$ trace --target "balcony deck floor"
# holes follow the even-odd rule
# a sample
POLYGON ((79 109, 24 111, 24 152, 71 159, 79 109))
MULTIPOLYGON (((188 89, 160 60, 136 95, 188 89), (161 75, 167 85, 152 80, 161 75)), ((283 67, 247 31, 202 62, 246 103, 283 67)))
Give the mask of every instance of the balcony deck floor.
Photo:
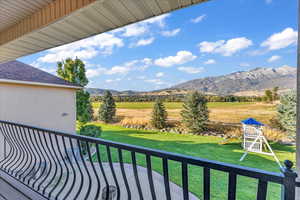
POLYGON ((0 179, 0 200, 29 200, 31 199, 27 197, 23 194, 17 190, 9 184, 4 180, 1 177, 0 179))

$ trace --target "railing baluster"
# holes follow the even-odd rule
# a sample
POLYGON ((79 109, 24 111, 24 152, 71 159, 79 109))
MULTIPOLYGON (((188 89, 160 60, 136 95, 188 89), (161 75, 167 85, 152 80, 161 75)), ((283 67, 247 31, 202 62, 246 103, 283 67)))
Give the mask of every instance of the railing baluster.
POLYGON ((182 176, 183 192, 183 196, 184 200, 189 200, 189 196, 188 183, 188 169, 187 164, 186 162, 182 162, 182 176))
POLYGON ((7 171, 6 169, 10 162, 12 162, 17 154, 17 150, 10 137, 11 136, 7 131, 7 129, 6 124, 2 124, 2 132, 7 139, 7 140, 10 145, 11 155, 10 153, 7 160, 3 160, 3 163, 1 165, 1 169, 5 171, 7 171))
POLYGON ((101 187, 100 180, 99 176, 95 168, 94 162, 93 162, 90 149, 89 147, 89 143, 87 141, 86 146, 87 144, 87 149, 88 157, 90 161, 92 168, 96 178, 97 183, 97 187, 96 194, 94 199, 97 200, 99 198, 100 192, 101 187))
POLYGON ((236 198, 236 191, 237 175, 233 172, 229 172, 229 178, 228 193, 228 200, 235 200, 236 198))
POLYGON ((164 158, 162 159, 163 163, 163 170, 164 182, 165 188, 166 198, 167 200, 171 200, 170 188, 169 179, 169 175, 168 162, 167 158, 164 158))
MULTIPOLYGON (((45 194, 47 189, 51 184, 54 180, 56 176, 58 169, 58 167, 56 163, 55 157, 54 157, 50 148, 46 139, 45 138, 46 144, 47 150, 48 150, 50 155, 52 159, 53 160, 50 160, 50 162, 53 161, 54 163, 53 162, 54 166, 54 173, 52 177, 48 183, 46 185, 43 190, 43 194, 45 194)), ((48 135, 50 141, 49 141, 51 145, 53 150, 54 150, 53 147, 53 142, 51 136, 52 135, 48 133, 47 135, 48 135)), ((51 194, 49 193, 48 192, 48 197, 50 197, 49 195, 51 194)))
POLYGON ((1 134, 2 134, 4 139, 9 146, 10 148, 9 147, 9 152, 6 156, 5 158, 0 161, 0 166, 1 166, 0 168, 3 168, 3 165, 5 165, 10 158, 11 158, 14 153, 14 148, 12 144, 11 146, 10 140, 7 136, 5 132, 4 127, 3 128, 4 124, 2 123, 0 123, 0 128, 1 134), (7 159, 8 157, 8 160, 7 159))
POLYGON ((136 159, 136 155, 135 152, 131 152, 131 157, 132 161, 133 169, 134 176, 137 187, 140 200, 141 200, 145 199, 143 197, 143 195, 139 179, 138 174, 136 159))
MULTIPOLYGON (((69 138, 70 143, 73 156, 74 156, 74 159, 78 169, 79 169, 80 177, 80 183, 79 188, 73 199, 76 200, 77 200, 80 193, 82 189, 83 185, 83 179, 84 177, 77 159, 76 155, 74 151, 74 148, 73 143, 71 138, 69 138)), ((76 172, 75 174, 77 174, 76 172)))
MULTIPOLYGON (((59 155, 60 155, 60 159, 59 159, 58 157, 58 162, 60 163, 59 161, 61 159, 62 160, 64 165, 66 168, 67 175, 63 185, 56 195, 55 194, 55 199, 58 200, 58 197, 65 187, 69 179, 69 169, 63 156, 61 151, 61 147, 60 147, 61 145, 59 144, 57 135, 55 135, 55 139, 56 145, 59 155)), ((49 194, 51 197, 52 192, 57 188, 60 183, 61 185, 61 181, 63 176, 63 171, 64 171, 62 167, 61 166, 61 171, 59 179, 57 182, 57 183, 50 192, 49 194)))
POLYGON ((204 167, 203 170, 203 189, 204 187, 203 191, 204 195, 202 196, 204 196, 204 200, 210 200, 210 169, 206 167, 204 167))
MULTIPOLYGON (((101 157, 99 149, 100 148, 99 144, 96 144, 96 150, 98 162, 99 166, 105 182, 106 186, 106 194, 110 193, 109 192, 109 185, 107 177, 105 173, 103 165, 101 159, 101 157)), ((106 200, 108 200, 108 195, 106 195, 106 200)))
MULTIPOLYGON (((44 169, 46 167, 43 167, 42 165, 45 159, 43 156, 39 141, 37 139, 37 135, 39 135, 39 131, 37 130, 35 130, 35 134, 33 134, 34 141, 33 144, 39 159, 39 164, 37 170, 36 168, 36 173, 41 171, 42 166, 44 169)), ((42 173, 37 177, 36 176, 34 182, 33 180, 32 186, 34 189, 35 184, 39 179, 41 177, 42 173)))
MULTIPOLYGON (((82 162, 85 170, 87 174, 88 180, 88 185, 87 187, 88 189, 84 198, 84 199, 88 199, 89 195, 90 195, 91 187, 91 176, 88 169, 87 170, 86 160, 84 159, 82 150, 81 145, 79 140, 77 140, 77 144, 79 148, 79 151, 82 162)), ((87 145, 89 144, 85 142, 82 144, 87 145)), ((88 146, 85 148, 89 148, 88 146)))
POLYGON ((34 159, 34 163, 32 168, 28 174, 24 177, 24 181, 25 180, 27 176, 28 178, 27 183, 29 184, 32 179, 34 178, 36 171, 36 165, 38 161, 38 159, 36 157, 37 151, 36 151, 34 143, 32 139, 32 135, 35 135, 34 130, 32 130, 31 134, 29 130, 28 129, 29 138, 30 142, 28 142, 27 137, 25 137, 28 143, 27 143, 29 147, 29 148, 32 152, 34 159), (29 145, 30 144, 32 145, 29 145))
MULTIPOLYGON (((12 172, 13 174, 16 169, 15 176, 18 176, 18 173, 23 169, 26 164, 28 160, 27 157, 28 153, 27 149, 26 142, 25 143, 18 141, 19 144, 21 144, 20 147, 22 149, 21 154, 22 154, 22 158, 23 159, 19 160, 19 165, 13 164, 15 165, 15 169, 12 169, 12 172)), ((23 135, 22 132, 17 131, 15 130, 19 127, 14 126, 15 133, 16 131, 18 135, 16 138, 16 139, 23 138, 22 135, 23 135), (21 135, 21 137, 17 137, 20 135, 21 135)))
POLYGON ((35 167, 37 160, 33 149, 31 144, 32 142, 31 134, 32 134, 28 128, 27 131, 27 135, 24 127, 22 127, 23 132, 24 130, 25 135, 23 139, 27 144, 28 148, 28 152, 30 152, 31 156, 31 158, 27 167, 27 169, 22 172, 19 176, 19 177, 23 177, 23 182, 25 182, 27 177, 30 177, 27 179, 27 183, 28 185, 31 177, 29 176, 33 174, 31 173, 34 172, 35 167), (32 161, 34 162, 32 166, 32 161), (29 141, 30 139, 30 143, 29 141), (28 174, 27 172, 28 170, 28 174))
MULTIPOLYGON (((50 147, 47 147, 47 143, 48 143, 45 136, 45 132, 43 131, 42 130, 43 142, 42 147, 44 151, 46 156, 48 159, 49 165, 49 169, 47 173, 43 179, 41 181, 38 186, 38 190, 39 192, 41 188, 48 178, 52 170, 52 159, 50 157, 48 148, 50 147)), ((41 142, 42 142, 40 134, 39 133, 39 138, 41 142)))
POLYGON ((65 138, 66 137, 62 136, 63 145, 65 152, 66 156, 71 167, 73 173, 73 177, 71 185, 69 189, 66 193, 64 197, 61 199, 67 199, 71 193, 72 189, 73 190, 76 180, 76 174, 77 174, 73 165, 72 160, 70 156, 67 151, 67 148, 65 138))
POLYGON ((118 154, 120 165, 121 171, 125 186, 127 193, 127 199, 130 200, 131 198, 131 193, 128 182, 124 168, 123 158, 122 151, 121 149, 118 149, 118 154))
MULTIPOLYGON (((109 164, 112 174, 114 181, 116 185, 117 191, 117 200, 121 199, 120 198, 120 188, 115 172, 112 161, 111 153, 110 148, 107 144, 106 149, 108 157, 109 164)), ((109 196, 109 193, 106 193, 107 196, 109 196)))
MULTIPOLYGON (((58 165, 59 171, 58 169, 59 174, 58 176, 58 180, 54 180, 57 182, 55 184, 49 192, 48 195, 49 198, 53 196, 52 195, 55 190, 58 186, 59 185, 62 178, 63 173, 63 169, 61 163, 60 164, 60 159, 56 151, 58 150, 59 152, 59 145, 57 139, 57 135, 54 135, 54 142, 53 141, 51 135, 53 134, 48 135, 50 136, 50 141, 51 147, 53 151, 54 157, 55 155, 55 162, 54 160, 55 165, 58 165), (55 142, 56 143, 56 147, 54 149, 54 145, 53 143, 55 142)), ((55 178, 57 177, 55 173, 55 175, 54 179, 55 178)), ((50 182, 52 182, 51 180, 50 182)))
POLYGON ((147 154, 146 157, 147 173, 149 183, 150 187, 151 195, 153 200, 156 200, 156 195, 154 187, 153 179, 152 168, 151 158, 150 155, 147 154))
MULTIPOLYGON (((38 168, 35 168, 34 166, 34 175, 30 177, 28 181, 31 182, 29 181, 35 178, 36 178, 36 174, 40 169, 42 161, 42 159, 40 155, 40 151, 39 150, 41 149, 38 150, 39 145, 37 145, 36 134, 35 130, 33 130, 33 136, 35 140, 33 141, 30 135, 30 140, 32 145, 34 149, 34 152, 32 153, 37 154, 38 158, 38 168)), ((33 181, 32 185, 33 187, 33 185, 35 181, 33 181)), ((36 162, 34 165, 36 166, 36 162)), ((27 145, 29 145, 28 142, 27 145)))
POLYGON ((45 153, 44 144, 43 146, 42 141, 40 135, 41 134, 40 131, 37 130, 37 134, 34 134, 35 141, 39 150, 40 156, 41 154, 41 159, 40 164, 44 163, 44 165, 40 173, 40 174, 33 183, 32 186, 34 189, 35 187, 37 182, 41 180, 40 179, 44 174, 47 168, 47 159, 44 154, 45 153))
POLYGON ((259 179, 257 193, 257 200, 266 200, 267 198, 267 187, 268 183, 266 181, 259 179))
POLYGON ((14 131, 12 131, 12 126, 14 125, 8 125, 8 130, 10 131, 8 131, 16 148, 17 155, 16 156, 6 167, 5 170, 8 171, 9 174, 13 175, 11 171, 13 170, 11 168, 17 164, 20 159, 22 155, 22 151, 23 152, 21 148, 20 144, 18 144, 16 137, 16 135, 14 131))

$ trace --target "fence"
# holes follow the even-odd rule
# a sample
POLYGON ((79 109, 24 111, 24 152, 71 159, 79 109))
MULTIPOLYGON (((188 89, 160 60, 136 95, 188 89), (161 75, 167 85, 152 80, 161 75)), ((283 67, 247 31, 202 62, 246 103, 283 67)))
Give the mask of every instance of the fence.
POLYGON ((202 171, 202 175, 199 179, 203 188, 199 188, 201 197, 205 200, 210 200, 213 194, 211 187, 212 171, 219 171, 228 174, 227 200, 233 200, 237 198, 238 177, 247 177, 257 180, 256 200, 267 200, 268 184, 273 183, 282 185, 282 200, 294 200, 296 184, 296 174, 292 169, 292 162, 285 160, 285 167, 281 173, 276 173, 214 161, 141 147, 72 134, 68 134, 34 127, 4 121, 0 121, 0 132, 5 140, 5 157, 0 162, 0 170, 21 182, 36 192, 49 199, 155 199, 186 199, 199 199, 190 189, 193 184, 190 179, 191 167, 198 168, 202 171), (172 162, 176 162, 179 174, 179 184, 174 184, 174 179, 170 173, 170 167, 176 166, 172 162), (157 166, 158 162, 162 166, 157 166))

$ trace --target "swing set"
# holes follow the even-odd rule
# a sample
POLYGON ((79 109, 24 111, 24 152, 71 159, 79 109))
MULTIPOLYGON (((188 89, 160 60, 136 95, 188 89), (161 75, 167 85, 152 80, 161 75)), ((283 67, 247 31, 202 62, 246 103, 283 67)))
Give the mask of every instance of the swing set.
POLYGON ((252 118, 248 118, 248 119, 242 121, 243 129, 243 141, 242 146, 245 151, 245 152, 240 159, 240 161, 243 161, 249 152, 253 152, 271 156, 273 156, 275 160, 281 168, 282 166, 279 160, 273 151, 271 147, 263 133, 263 130, 264 124, 252 118), (264 147, 267 147, 268 152, 267 150, 266 152, 264 147))

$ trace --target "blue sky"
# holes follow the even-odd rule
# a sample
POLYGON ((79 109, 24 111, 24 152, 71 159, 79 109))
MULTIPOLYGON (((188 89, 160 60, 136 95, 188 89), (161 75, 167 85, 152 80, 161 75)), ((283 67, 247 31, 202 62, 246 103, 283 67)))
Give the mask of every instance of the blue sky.
POLYGON ((227 74, 237 71, 243 71, 259 67, 278 67, 286 65, 296 67, 297 19, 297 0, 212 0, 211 1, 173 12, 106 33, 89 38, 70 44, 21 58, 19 60, 55 74, 56 62, 68 57, 78 57, 85 61, 90 82, 88 87, 123 90, 152 90, 169 87, 178 83, 197 78, 227 74))

